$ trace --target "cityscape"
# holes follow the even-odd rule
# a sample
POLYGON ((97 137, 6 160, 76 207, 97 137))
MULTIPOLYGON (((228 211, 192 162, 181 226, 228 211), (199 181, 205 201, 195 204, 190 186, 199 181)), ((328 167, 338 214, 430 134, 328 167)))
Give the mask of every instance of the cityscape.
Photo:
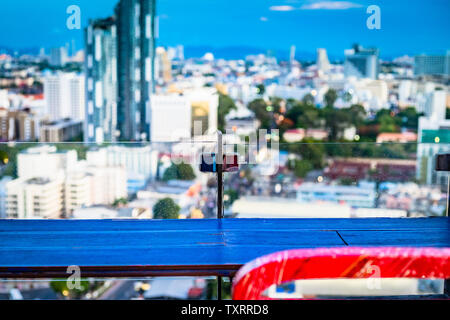
MULTIPOLYGON (((234 59, 221 57, 211 50, 197 55, 187 54, 184 43, 161 46, 159 0, 117 0, 113 12, 105 11, 102 16, 90 16, 82 27, 83 43, 77 46, 75 40, 69 39, 58 47, 48 47, 45 43, 35 52, 22 53, 0 42, 0 219, 216 219, 218 185, 215 174, 202 172, 199 165, 202 153, 218 150, 217 131, 222 132, 225 154, 238 154, 239 170, 224 174, 224 218, 405 218, 446 216, 449 173, 436 171, 435 155, 450 153, 450 47, 442 48, 441 53, 404 54, 385 60, 381 49, 367 41, 359 43, 349 38, 341 55, 329 54, 326 47, 315 48, 314 56, 302 56, 303 48, 293 44, 283 49, 289 54, 280 57, 270 48, 234 59)), ((0 299, 213 299, 217 284, 213 278, 184 278, 125 279, 82 279, 83 290, 69 289, 65 280, 31 281, 0 281, 0 299)), ((403 289, 418 293, 437 290, 434 283, 420 282, 403 289)), ((229 290, 231 284, 225 281, 223 290, 229 290)))

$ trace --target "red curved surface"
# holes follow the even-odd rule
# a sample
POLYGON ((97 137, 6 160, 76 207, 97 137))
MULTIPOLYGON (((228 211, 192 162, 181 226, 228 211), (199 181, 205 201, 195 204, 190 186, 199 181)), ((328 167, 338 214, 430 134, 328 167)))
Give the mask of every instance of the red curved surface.
POLYGON ((378 277, 383 278, 428 278, 441 279, 450 278, 450 248, 404 248, 394 247, 360 248, 354 247, 350 248, 326 248, 290 250, 278 252, 258 258, 244 265, 237 273, 233 281, 233 300, 246 300, 269 299, 263 296, 263 292, 272 285, 277 285, 295 280, 308 279, 362 278, 378 277))

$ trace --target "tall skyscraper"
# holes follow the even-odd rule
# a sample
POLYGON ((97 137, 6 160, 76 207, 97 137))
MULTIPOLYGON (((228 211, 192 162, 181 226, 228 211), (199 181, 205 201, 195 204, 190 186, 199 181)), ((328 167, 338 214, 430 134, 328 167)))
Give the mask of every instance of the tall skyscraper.
POLYGON ((66 47, 60 47, 58 48, 52 48, 50 53, 50 57, 49 64, 56 67, 61 67, 65 65, 67 61, 67 52, 66 47))
POLYGON ((154 69, 155 63, 155 42, 157 23, 155 19, 155 0, 121 0, 115 8, 117 23, 117 44, 118 54, 117 58, 118 84, 117 126, 120 133, 119 140, 151 140, 150 133, 151 114, 150 97, 154 91, 155 83, 154 69))
POLYGON ((346 58, 344 66, 344 72, 346 77, 353 76, 359 78, 364 78, 377 79, 379 71, 379 50, 375 48, 364 48, 359 45, 355 45, 353 49, 347 50, 346 49, 345 54, 346 58))
POLYGON ((116 137, 117 117, 117 33, 114 17, 91 21, 86 31, 86 57, 85 61, 86 85, 86 119, 84 129, 84 138, 85 142, 94 142, 101 143, 105 141, 115 141, 116 137))
POLYGON ((83 120, 85 115, 84 110, 85 102, 84 77, 74 73, 57 73, 55 74, 48 74, 44 76, 44 95, 47 111, 52 121, 66 118, 70 118, 78 120, 83 120))
POLYGON ((296 48, 295 44, 294 46, 293 44, 290 48, 290 61, 291 65, 295 62, 296 48))
POLYGON ((328 58, 326 49, 320 48, 318 49, 317 50, 317 59, 316 64, 319 71, 325 72, 329 70, 330 64, 328 58))

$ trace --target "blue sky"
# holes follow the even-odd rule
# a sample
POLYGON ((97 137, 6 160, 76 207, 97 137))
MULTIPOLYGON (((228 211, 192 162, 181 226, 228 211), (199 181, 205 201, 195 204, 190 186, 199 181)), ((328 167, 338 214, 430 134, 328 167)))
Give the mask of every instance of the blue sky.
MULTIPOLYGON (((343 56, 343 50, 358 42, 366 46, 376 46, 380 48, 382 57, 393 57, 404 54, 443 53, 450 48, 450 21, 449 16, 450 0, 351 0, 347 1, 293 0, 159 0, 157 12, 160 17, 160 45, 170 45, 183 44, 187 46, 231 47, 242 46, 276 50, 289 50, 290 45, 296 45, 298 52, 314 52, 317 47, 325 47, 332 56, 343 56), (377 4, 381 9, 381 30, 369 30, 366 26, 367 17, 366 8, 372 4, 377 4)), ((67 18, 66 9, 69 5, 76 4, 81 8, 82 25, 85 26, 89 18, 105 17, 113 13, 116 0, 30 0, 12 1, 2 0, 0 7, 0 46, 15 48, 49 47, 62 45, 72 39, 76 40, 79 49, 82 45, 82 32, 77 30, 69 30, 65 27, 67 18)))

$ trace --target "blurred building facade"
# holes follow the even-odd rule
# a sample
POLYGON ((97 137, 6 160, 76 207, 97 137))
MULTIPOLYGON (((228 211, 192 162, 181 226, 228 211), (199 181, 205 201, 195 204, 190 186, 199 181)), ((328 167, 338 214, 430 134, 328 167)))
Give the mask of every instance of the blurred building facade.
POLYGON ((91 21, 86 31, 86 59, 85 63, 86 83, 86 118, 84 128, 84 141, 102 143, 115 141, 116 137, 117 115, 117 33, 114 17, 91 21))
POLYGON ((155 19, 156 0, 121 0, 115 8, 115 13, 117 21, 117 66, 118 96, 117 123, 120 133, 119 140, 150 140, 150 128, 151 118, 150 95, 154 92, 155 80, 155 43, 157 23, 155 19))
POLYGON ((350 77, 353 76, 357 78, 364 78, 377 79, 379 71, 379 50, 375 48, 364 48, 359 45, 355 45, 353 49, 346 50, 345 55, 346 57, 344 67, 344 72, 346 77, 350 77))

